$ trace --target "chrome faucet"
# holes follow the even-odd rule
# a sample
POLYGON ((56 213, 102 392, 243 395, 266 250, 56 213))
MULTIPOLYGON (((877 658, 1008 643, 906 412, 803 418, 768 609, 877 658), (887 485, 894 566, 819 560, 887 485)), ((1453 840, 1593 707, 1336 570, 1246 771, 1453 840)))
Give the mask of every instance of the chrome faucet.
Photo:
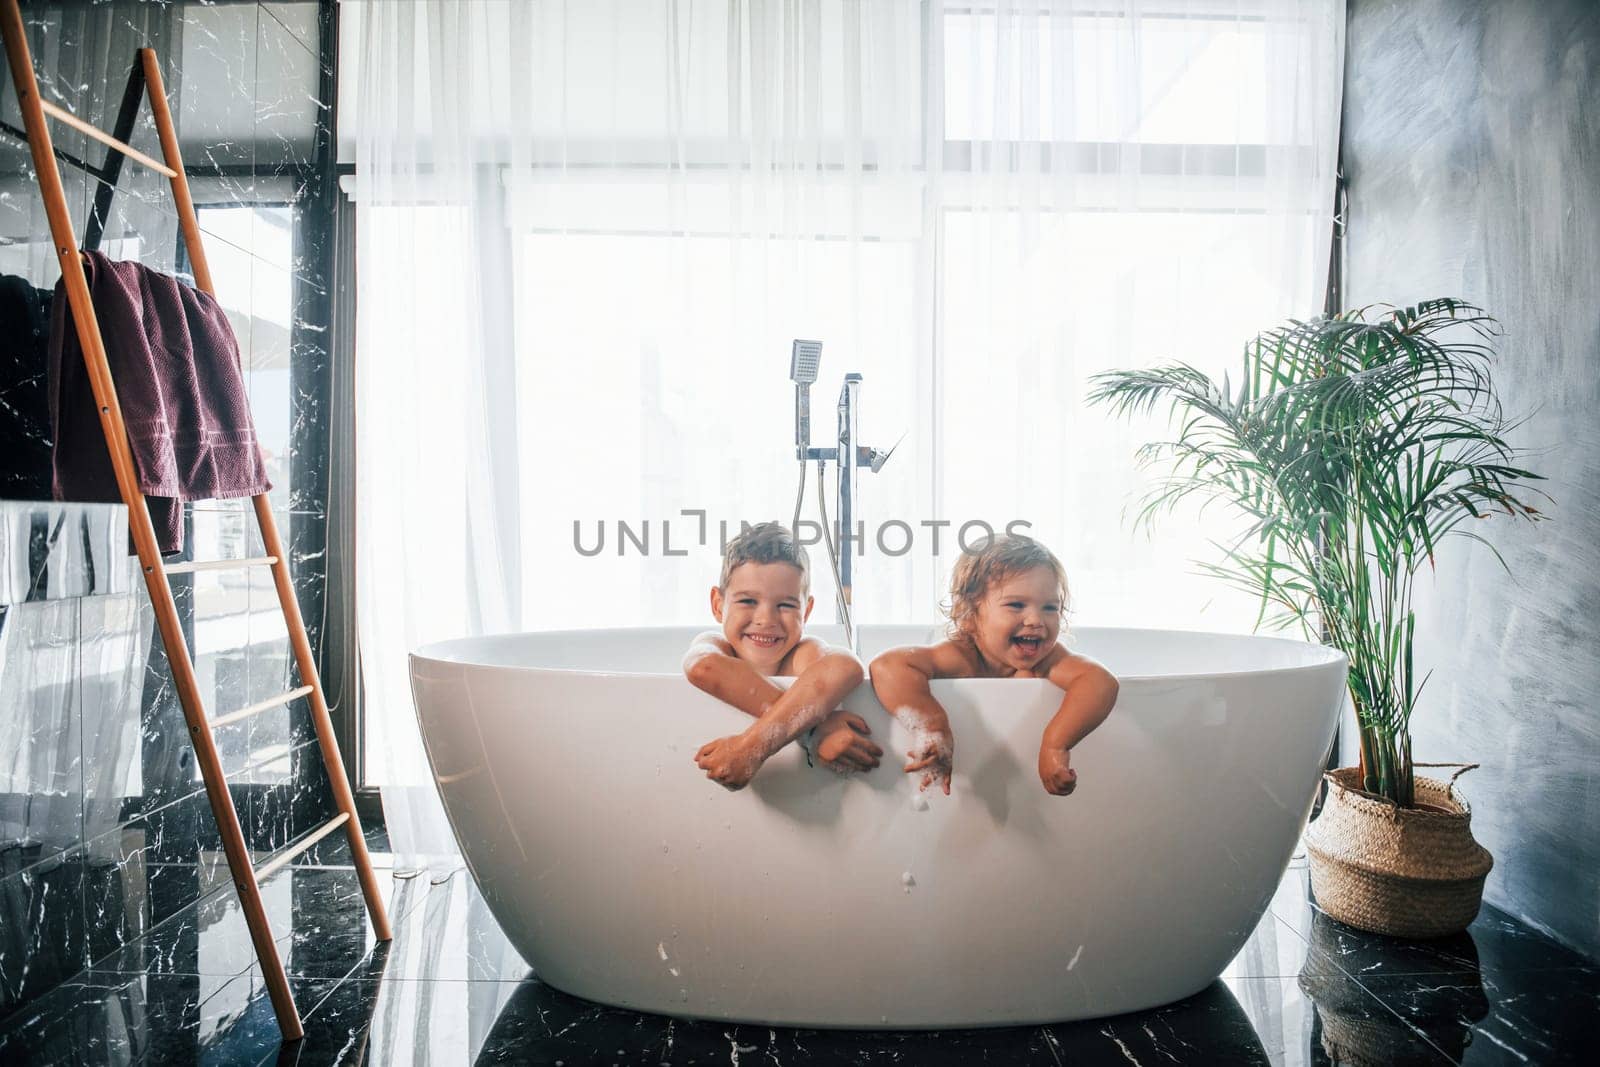
POLYGON ((810 445, 810 386, 816 381, 821 349, 821 341, 794 340, 791 357, 791 378, 796 384, 796 454, 802 465, 801 488, 796 503, 796 525, 804 492, 804 467, 812 460, 818 463, 819 504, 826 462, 838 463, 836 494, 837 537, 830 529, 824 507, 823 534, 839 592, 839 613, 852 649, 859 651, 853 623, 853 557, 850 544, 857 539, 852 529, 857 509, 858 470, 864 466, 875 473, 883 467, 894 451, 872 448, 859 443, 859 402, 862 374, 855 372, 846 373, 837 404, 837 439, 834 448, 817 448, 810 445))

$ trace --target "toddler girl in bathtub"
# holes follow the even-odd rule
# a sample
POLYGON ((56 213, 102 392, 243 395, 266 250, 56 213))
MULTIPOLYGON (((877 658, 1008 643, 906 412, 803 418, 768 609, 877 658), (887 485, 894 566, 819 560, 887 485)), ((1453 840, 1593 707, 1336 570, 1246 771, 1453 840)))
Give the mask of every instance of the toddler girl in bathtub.
POLYGON ((838 707, 841 700, 859 685, 865 676, 861 663, 850 651, 832 648, 801 631, 812 609, 807 555, 785 526, 771 521, 751 527, 726 544, 720 582, 709 591, 712 614, 723 628, 696 636, 682 665, 691 684, 757 719, 741 733, 713 740, 699 749, 694 759, 707 776, 732 791, 744 787, 769 757, 796 738, 811 732, 811 747, 828 767, 842 774, 876 768, 883 750, 869 739, 870 729, 861 717, 838 707), (797 678, 786 690, 770 681, 774 675, 797 678))
POLYGON ((948 639, 934 646, 893 648, 872 660, 871 681, 881 702, 915 738, 904 771, 922 774, 919 791, 939 782, 948 796, 955 743, 946 713, 930 694, 930 681, 941 678, 1046 678, 1065 692, 1058 710, 1045 728, 1038 757, 1038 774, 1048 794, 1064 796, 1075 790, 1077 774, 1070 766, 1070 750, 1107 718, 1117 699, 1118 682, 1103 666, 1058 644, 1067 585, 1063 567, 1048 549, 1026 536, 1000 535, 976 551, 965 551, 952 570, 948 639))

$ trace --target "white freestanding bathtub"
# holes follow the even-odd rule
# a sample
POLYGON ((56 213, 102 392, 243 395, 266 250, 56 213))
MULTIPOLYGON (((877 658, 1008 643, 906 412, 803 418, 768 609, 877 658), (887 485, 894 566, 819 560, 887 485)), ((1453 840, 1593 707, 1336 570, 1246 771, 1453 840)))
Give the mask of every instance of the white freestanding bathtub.
MULTIPOLYGON (((1072 755, 1080 785, 1066 798, 1048 796, 1035 774, 1037 743, 1061 693, 1044 680, 955 680, 933 684, 957 738, 952 795, 918 795, 901 766, 910 741, 864 685, 844 704, 865 716, 887 755, 872 774, 847 778, 808 765, 795 745, 773 757, 745 790, 733 794, 707 779, 692 760, 703 742, 740 730, 752 720, 689 685, 678 666, 697 627, 534 633, 434 643, 411 656, 413 689, 432 770, 466 862, 498 923, 543 981, 579 997, 646 1012, 783 1025, 882 1028, 966 1027, 1062 1021, 1145 1009, 1194 994, 1216 978, 1259 922, 1306 821, 1344 696, 1346 662, 1338 651, 1285 639, 1137 630, 1078 630, 1074 647, 1106 664, 1122 681, 1117 709, 1072 755)), ((928 627, 862 627, 863 658, 898 644, 930 640, 928 627)))

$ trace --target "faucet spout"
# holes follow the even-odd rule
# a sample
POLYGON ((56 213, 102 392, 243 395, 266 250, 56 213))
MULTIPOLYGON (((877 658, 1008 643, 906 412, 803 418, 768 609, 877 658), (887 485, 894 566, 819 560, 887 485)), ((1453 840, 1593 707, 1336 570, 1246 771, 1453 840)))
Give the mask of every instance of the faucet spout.
POLYGON ((867 464, 873 473, 879 472, 892 456, 904 439, 905 435, 903 432, 901 436, 887 451, 875 448, 865 449, 867 456, 867 464))

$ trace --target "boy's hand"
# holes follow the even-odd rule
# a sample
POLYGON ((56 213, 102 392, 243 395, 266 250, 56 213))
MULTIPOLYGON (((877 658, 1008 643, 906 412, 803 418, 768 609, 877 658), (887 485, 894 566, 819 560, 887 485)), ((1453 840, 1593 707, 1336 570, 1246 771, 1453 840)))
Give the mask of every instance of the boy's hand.
POLYGON ((743 735, 739 734, 713 740, 705 745, 696 753, 695 762, 712 779, 731 791, 735 791, 746 786, 764 761, 748 745, 743 735))
POLYGON ((953 768, 953 734, 947 722, 937 724, 928 724, 914 731, 914 747, 906 753, 911 759, 903 768, 906 773, 922 773, 918 791, 924 791, 932 784, 941 784, 945 795, 949 795, 953 768))
POLYGON ((1052 746, 1043 746, 1040 751, 1038 766, 1039 775, 1046 791, 1051 795, 1060 796, 1070 795, 1076 787, 1077 774, 1070 766, 1070 751, 1056 748, 1052 746))
POLYGON ((870 728, 860 716, 841 708, 833 712, 816 727, 813 741, 814 751, 823 764, 836 772, 845 774, 868 771, 878 766, 883 752, 880 746, 869 740, 870 728))

